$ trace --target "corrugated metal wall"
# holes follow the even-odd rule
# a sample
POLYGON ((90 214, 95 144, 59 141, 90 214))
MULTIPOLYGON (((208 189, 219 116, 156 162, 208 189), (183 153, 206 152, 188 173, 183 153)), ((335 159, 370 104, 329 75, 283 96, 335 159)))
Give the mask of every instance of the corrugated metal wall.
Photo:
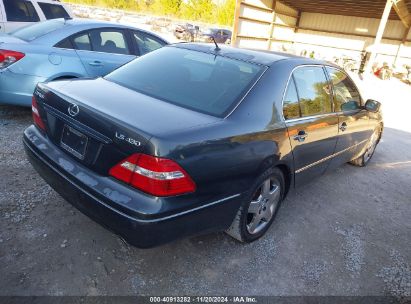
MULTIPOLYGON (((286 51, 294 53, 298 55, 305 51, 309 53, 314 51, 317 58, 330 60, 334 57, 348 56, 359 60, 362 50, 368 50, 372 46, 380 21, 379 19, 332 15, 302 12, 299 18, 297 11, 278 1, 260 0, 241 0, 237 3, 240 7, 237 38, 234 43, 240 47, 286 51)), ((393 63, 398 52, 397 66, 406 63, 411 64, 411 32, 407 38, 407 42, 399 48, 406 29, 400 21, 396 20, 388 20, 382 43, 377 56, 377 61, 393 63)))

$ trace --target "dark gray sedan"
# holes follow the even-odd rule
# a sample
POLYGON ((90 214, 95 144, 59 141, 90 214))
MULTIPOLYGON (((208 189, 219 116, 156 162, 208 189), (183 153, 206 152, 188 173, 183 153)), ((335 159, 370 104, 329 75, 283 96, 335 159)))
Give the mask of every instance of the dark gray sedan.
POLYGON ((30 161, 43 178, 70 203, 95 220, 123 236, 130 243, 139 247, 150 247, 183 237, 224 230, 233 237, 244 242, 252 242, 263 236, 274 220, 281 203, 289 190, 308 182, 343 163, 365 166, 370 160, 381 137, 383 126, 379 103, 372 100, 365 102, 350 77, 338 67, 328 63, 276 53, 243 50, 227 47, 217 48, 213 45, 177 44, 162 48, 129 63, 102 78, 83 80, 69 80, 37 85, 32 104, 34 124, 24 131, 24 144, 30 161))

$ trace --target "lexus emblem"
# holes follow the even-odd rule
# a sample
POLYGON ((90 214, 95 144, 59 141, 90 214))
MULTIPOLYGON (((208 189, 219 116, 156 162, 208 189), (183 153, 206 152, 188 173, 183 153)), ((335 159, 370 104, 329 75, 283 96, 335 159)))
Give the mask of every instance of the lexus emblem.
POLYGON ((79 111, 80 111, 78 105, 77 105, 73 103, 73 104, 70 105, 68 109, 68 111, 69 115, 73 117, 77 115, 78 115, 79 111))

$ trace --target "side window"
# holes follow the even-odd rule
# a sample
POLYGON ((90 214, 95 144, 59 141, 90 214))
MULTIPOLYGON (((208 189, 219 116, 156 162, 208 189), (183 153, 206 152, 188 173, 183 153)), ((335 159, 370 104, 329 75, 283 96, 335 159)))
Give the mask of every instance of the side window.
POLYGON ((133 36, 139 51, 140 56, 160 48, 164 46, 165 42, 162 41, 151 35, 141 32, 133 32, 133 36))
POLYGON ((7 17, 7 21, 16 22, 36 22, 40 21, 39 17, 32 3, 28 1, 18 0, 3 0, 4 6, 6 13, 7 17))
POLYGON ((335 68, 327 67, 327 71, 332 81, 334 90, 334 102, 336 111, 345 111, 356 110, 360 108, 361 104, 361 98, 359 93, 357 89, 352 81, 346 73, 335 68))
POLYGON ((299 98, 301 113, 302 117, 328 113, 332 112, 331 99, 330 97, 331 91, 330 85, 327 80, 326 76, 322 67, 308 66, 310 67, 301 67, 293 72, 299 98))
POLYGON ((89 35, 88 33, 84 33, 80 35, 75 37, 74 36, 73 43, 75 48, 79 50, 82 50, 91 51, 91 45, 89 35))
POLYGON ((51 4, 49 3, 38 2, 38 4, 43 12, 47 20, 48 19, 64 18, 68 18, 70 17, 69 15, 62 5, 51 4))
POLYGON ((100 30, 94 30, 90 31, 90 36, 91 40, 92 50, 98 52, 110 53, 121 54, 130 54, 126 41, 124 34, 121 30, 109 29, 104 29, 100 30))
POLYGON ((291 77, 288 85, 286 93, 284 98, 283 109, 284 117, 286 120, 291 119, 298 118, 300 117, 300 113, 299 102, 297 93, 294 80, 293 77, 291 77))
POLYGON ((56 44, 55 47, 59 48, 68 49, 73 49, 73 46, 69 38, 67 38, 63 40, 56 44))

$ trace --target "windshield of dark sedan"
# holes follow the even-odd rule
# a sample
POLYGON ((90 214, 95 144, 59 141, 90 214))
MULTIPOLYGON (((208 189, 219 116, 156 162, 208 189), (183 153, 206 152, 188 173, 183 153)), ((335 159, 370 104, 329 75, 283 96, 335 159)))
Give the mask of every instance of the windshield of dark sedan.
POLYGON ((38 38, 47 34, 63 27, 67 24, 64 19, 53 19, 55 20, 46 21, 27 26, 10 33, 10 35, 16 37, 25 41, 32 41, 38 38))
POLYGON ((141 57, 107 75, 105 79, 109 80, 149 96, 200 112, 220 117, 224 116, 230 112, 249 89, 264 70, 263 66, 215 55, 174 47, 165 47, 141 57))

